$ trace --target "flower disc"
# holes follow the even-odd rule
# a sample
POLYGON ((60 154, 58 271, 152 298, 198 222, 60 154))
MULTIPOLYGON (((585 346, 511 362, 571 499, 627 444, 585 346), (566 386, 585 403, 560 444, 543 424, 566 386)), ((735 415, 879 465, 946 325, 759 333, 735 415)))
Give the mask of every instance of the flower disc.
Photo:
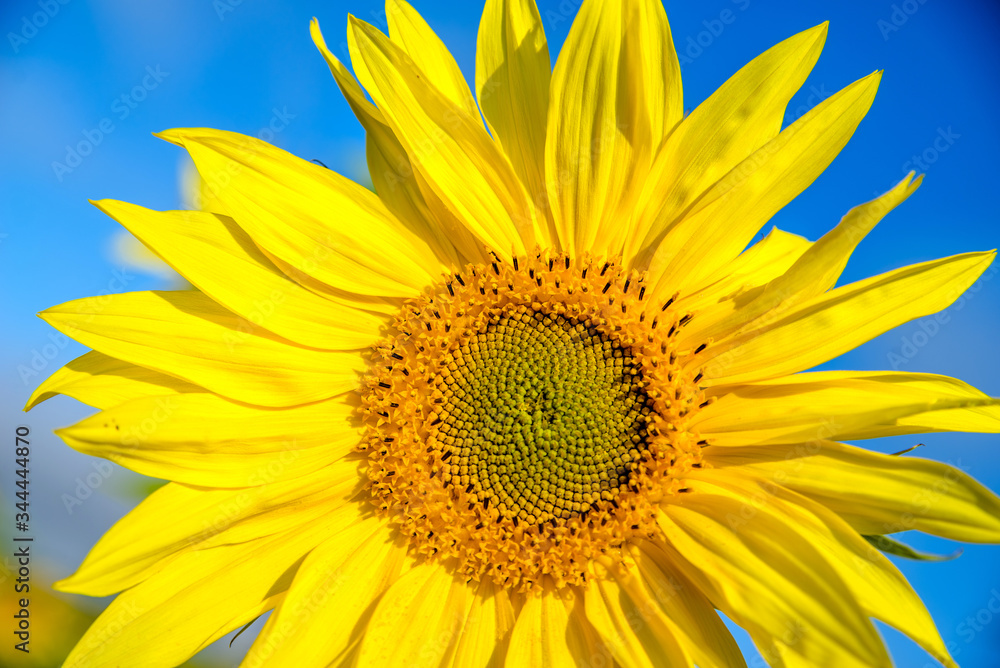
POLYGON ((500 584, 529 588, 547 574, 558 587, 587 580, 583 557, 602 553, 631 537, 656 536, 654 501, 679 489, 678 475, 700 461, 698 437, 684 426, 704 400, 692 371, 677 366, 676 333, 691 319, 663 304, 659 317, 648 323, 641 307, 645 296, 642 275, 625 273, 613 264, 538 254, 535 258, 511 264, 471 265, 405 306, 389 337, 375 352, 386 363, 376 364, 363 399, 372 500, 397 520, 416 552, 457 561, 457 568, 473 579, 488 573, 500 584))

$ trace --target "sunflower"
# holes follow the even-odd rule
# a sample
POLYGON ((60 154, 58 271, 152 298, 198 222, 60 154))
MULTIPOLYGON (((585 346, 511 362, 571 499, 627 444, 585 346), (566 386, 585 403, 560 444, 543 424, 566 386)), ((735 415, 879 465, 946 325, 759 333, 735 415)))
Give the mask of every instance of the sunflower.
POLYGON ((920 185, 911 174, 883 196, 855 208, 816 243, 776 229, 752 244, 767 220, 817 178, 849 139, 874 99, 880 72, 859 79, 782 129, 784 109, 819 57, 827 25, 795 34, 752 61, 685 117, 678 62, 665 14, 656 0, 584 1, 553 70, 538 11, 531 0, 487 0, 479 31, 475 97, 445 46, 408 4, 388 1, 389 36, 350 17, 348 43, 354 75, 328 50, 314 20, 311 34, 365 131, 373 191, 252 137, 208 129, 177 129, 159 135, 187 149, 212 195, 208 211, 153 211, 118 201, 95 202, 194 285, 191 291, 127 293, 72 301, 42 313, 42 318, 92 349, 39 386, 28 405, 62 393, 101 410, 59 434, 76 449, 170 481, 109 530, 60 590, 96 596, 118 594, 66 661, 68 666, 173 666, 271 610, 244 666, 744 666, 744 658, 718 612, 747 630, 769 664, 783 666, 888 666, 891 661, 871 619, 897 627, 946 666, 955 665, 919 597, 876 546, 901 549, 884 535, 910 529, 967 542, 1000 542, 1000 499, 957 469, 933 461, 874 453, 840 441, 935 431, 1000 431, 998 401, 955 379, 912 372, 807 371, 902 323, 946 308, 985 271, 993 251, 928 261, 837 288, 836 283, 858 241, 920 185))

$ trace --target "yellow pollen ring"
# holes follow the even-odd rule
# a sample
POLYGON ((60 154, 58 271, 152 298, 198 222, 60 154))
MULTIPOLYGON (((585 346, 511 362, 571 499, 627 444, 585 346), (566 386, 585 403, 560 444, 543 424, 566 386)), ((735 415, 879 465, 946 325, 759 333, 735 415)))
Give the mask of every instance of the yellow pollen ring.
POLYGON ((470 265, 403 306, 386 341, 376 347, 361 406, 366 432, 361 448, 368 453, 369 498, 377 510, 393 519, 416 553, 447 561, 469 579, 489 578, 512 589, 527 590, 545 581, 558 588, 587 582, 589 561, 622 545, 627 539, 656 536, 655 506, 662 497, 683 489, 683 473, 701 461, 697 435, 685 428, 704 397, 677 351, 676 334, 687 320, 667 304, 649 304, 640 273, 625 274, 614 264, 540 253, 505 264, 470 265))

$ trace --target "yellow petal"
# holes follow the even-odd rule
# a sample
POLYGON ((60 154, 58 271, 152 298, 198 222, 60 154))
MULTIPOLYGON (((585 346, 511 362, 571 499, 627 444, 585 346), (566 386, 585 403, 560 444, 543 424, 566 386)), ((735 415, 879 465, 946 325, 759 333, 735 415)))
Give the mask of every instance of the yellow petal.
POLYGON ((334 287, 366 295, 410 297, 418 294, 423 287, 435 280, 442 267, 426 243, 399 223, 372 192, 322 166, 301 159, 255 138, 218 130, 191 128, 169 130, 158 135, 187 149, 199 171, 227 211, 257 244, 298 269, 334 287))
POLYGON ((524 189, 507 159, 489 136, 478 117, 474 118, 456 106, 427 81, 409 56, 373 27, 352 17, 348 34, 353 64, 359 80, 372 97, 434 196, 428 203, 440 221, 453 217, 473 233, 477 239, 505 258, 513 251, 522 254, 535 243, 537 233, 533 212, 524 189))
POLYGON ((738 645, 708 599, 669 559, 657 545, 643 540, 629 548, 629 556, 636 567, 637 576, 626 580, 643 601, 643 609, 648 611, 659 607, 662 620, 673 636, 701 668, 745 668, 746 664, 738 645))
POLYGON ((57 590, 95 596, 105 596, 134 586, 144 581, 178 556, 196 549, 250 541, 286 531, 293 527, 308 534, 311 523, 323 518, 322 527, 332 527, 338 522, 348 524, 356 520, 357 513, 344 515, 338 511, 358 488, 361 474, 357 462, 346 462, 319 470, 313 475, 286 481, 279 472, 262 471, 254 487, 243 489, 207 489, 171 483, 156 490, 102 536, 75 573, 54 585, 57 590))
POLYGON ((785 375, 807 369, 840 355, 905 322, 946 308, 979 277, 992 261, 996 252, 965 254, 909 266, 832 290, 781 313, 774 321, 765 318, 752 324, 744 331, 708 347, 703 357, 696 357, 693 363, 706 365, 706 386, 740 383, 785 375))
POLYGON ((378 339, 385 321, 371 313, 330 301, 304 288, 283 274, 253 243, 250 237, 231 218, 201 211, 177 211, 159 212, 123 202, 104 200, 94 204, 124 226, 196 287, 230 310, 251 322, 288 339, 314 348, 346 350, 368 347, 378 339))
MULTIPOLYGON (((940 661, 951 668, 955 665, 928 611, 907 581, 891 562, 834 513, 822 505, 766 479, 750 478, 733 470, 694 471, 689 487, 695 492, 728 494, 747 507, 755 509, 761 506, 786 517, 814 546, 820 550, 842 579, 867 615, 891 625, 909 636, 940 661)), ((752 530, 754 518, 748 514, 745 524, 746 530, 752 530)))
POLYGON ((646 596, 640 585, 633 582, 639 575, 614 569, 610 574, 597 565, 597 574, 585 590, 585 607, 587 618, 598 632, 603 642, 609 649, 617 665, 627 668, 692 665, 692 658, 679 644, 669 628, 659 607, 646 596))
POLYGON ((596 632, 585 616, 579 597, 574 600, 563 600, 550 594, 533 595, 529 594, 517 617, 511 636, 505 664, 506 668, 522 668, 526 666, 544 666, 552 668, 575 668, 580 665, 611 665, 611 658, 596 632))
MULTIPOLYGON (((317 20, 313 18, 310 24, 310 32, 314 42, 326 61, 342 93, 365 130, 369 173, 379 198, 401 223, 429 244, 441 261, 450 266, 459 264, 455 246, 468 247, 473 238, 467 230, 455 230, 464 234, 461 240, 450 238, 443 227, 438 224, 425 201, 409 158, 378 109, 369 101, 353 76, 328 48, 323 37, 317 20)), ((477 248, 469 259, 480 257, 477 248)))
POLYGON ((765 506, 751 506, 721 494, 693 493, 663 507, 658 521, 670 545, 669 551, 676 550, 677 565, 728 617, 747 630, 761 648, 776 643, 786 652, 800 657, 810 666, 891 666, 879 635, 841 579, 820 550, 809 541, 789 519, 765 506), (753 519, 740 523, 748 513, 753 519))
POLYGON ((404 0, 386 0, 386 17, 390 38, 411 58, 418 69, 425 74, 429 81, 433 85, 459 108, 473 118, 479 117, 479 109, 465 79, 454 58, 443 43, 414 8, 404 0))
POLYGON ((877 72, 852 84, 821 103, 733 168, 702 195, 667 232, 655 249, 649 267, 650 281, 656 285, 655 297, 698 285, 707 276, 736 257, 770 218, 813 182, 832 161, 848 141, 873 101, 881 74, 877 72))
POLYGON ((503 668, 509 636, 515 620, 515 613, 506 589, 493 583, 491 579, 486 578, 479 583, 470 613, 460 634, 457 647, 450 665, 454 668, 463 668, 467 666, 481 666, 487 668, 503 668))
POLYGON ((412 567, 412 561, 394 540, 389 528, 382 519, 369 518, 344 528, 316 547, 298 569, 287 596, 272 617, 273 622, 257 639, 243 660, 242 666, 275 668, 280 667, 299 668, 303 666, 340 664, 360 643, 372 614, 374 604, 398 577, 412 567))
POLYGON ((852 372, 830 371, 799 374, 750 384, 712 388, 717 400, 698 412, 691 425, 714 445, 738 445, 801 443, 817 438, 847 440, 946 430, 1000 432, 1000 415, 988 422, 983 415, 967 409, 982 407, 1000 408, 1000 399, 993 399, 962 382, 945 376, 891 372, 852 372), (946 424, 935 421, 940 416, 952 417, 946 424), (968 415, 968 424, 962 424, 961 415, 968 415))
POLYGON ((200 387, 158 372, 117 359, 92 350, 63 366, 35 389, 25 407, 25 411, 58 394, 66 395, 91 406, 104 409, 138 398, 205 391, 200 387))
MULTIPOLYGON (((513 169, 524 185, 537 211, 548 214, 544 169, 544 156, 551 70, 550 58, 543 26, 534 0, 486 0, 478 33, 476 67, 476 85, 480 107, 494 137, 510 160, 513 169)), ((554 228, 549 231, 549 239, 555 239, 554 228)))
POLYGON ((706 313, 700 313, 696 336, 703 338, 721 338, 741 329, 749 328, 755 319, 762 317, 773 320, 782 312, 806 300, 822 294, 833 287, 858 243, 886 214, 908 198, 919 187, 922 177, 912 180, 912 173, 886 194, 872 201, 854 208, 845 216, 837 227, 819 240, 803 253, 787 271, 778 274, 758 291, 741 299, 728 300, 706 313))
POLYGON ((682 98, 679 66, 662 4, 657 0, 586 0, 579 10, 552 74, 545 157, 545 172, 553 215, 561 247, 572 253, 617 253, 624 239, 623 217, 630 213, 641 182, 663 137, 682 117, 682 98))
POLYGON ((297 562, 328 534, 324 527, 282 533, 264 540, 185 553, 164 566, 155 576, 119 595, 105 610, 79 642, 63 665, 69 668, 109 668, 126 665, 162 668, 179 665, 212 642, 252 620, 275 606, 290 583, 297 562))
POLYGON ((99 413, 56 432, 67 444, 80 452, 105 458, 148 476, 202 486, 231 488, 265 484, 276 473, 287 479, 308 474, 352 452, 360 441, 360 431, 356 424, 356 409, 339 398, 286 409, 265 409, 238 404, 208 393, 137 398, 99 413))
POLYGON ((825 505, 842 517, 861 534, 871 535, 917 530, 951 539, 972 542, 1000 542, 1000 498, 958 469, 943 463, 906 456, 893 457, 834 442, 820 440, 794 446, 775 447, 759 446, 706 449, 706 458, 713 466, 774 480, 825 505))
POLYGON ((379 600, 366 626, 357 661, 358 668, 420 667, 435 668, 450 660, 471 607, 474 590, 459 575, 437 561, 427 561, 411 569, 394 582, 379 600))
POLYGON ((680 296, 676 303, 679 311, 698 311, 698 322, 690 324, 702 331, 707 327, 706 319, 716 319, 715 310, 721 304, 744 304, 756 294, 760 288, 789 269, 813 243, 803 237, 774 228, 768 235, 742 253, 724 268, 706 279, 704 287, 689 294, 680 296))
POLYGON ((327 398, 356 388, 365 365, 359 353, 334 352, 302 348, 269 333, 229 312, 198 291, 152 292, 128 293, 81 299, 54 307, 40 314, 48 323, 82 343, 114 357, 183 379, 235 400, 266 406, 289 406, 327 398))
MULTIPOLYGON (((828 24, 824 23, 783 41, 756 58, 734 75, 684 120, 665 142, 657 155, 636 207, 624 256, 627 263, 643 249, 654 250, 663 233, 682 216, 685 210, 730 170, 779 134, 786 106, 814 66, 825 42, 828 24)), ((648 263, 649 255, 638 258, 640 265, 648 263)))

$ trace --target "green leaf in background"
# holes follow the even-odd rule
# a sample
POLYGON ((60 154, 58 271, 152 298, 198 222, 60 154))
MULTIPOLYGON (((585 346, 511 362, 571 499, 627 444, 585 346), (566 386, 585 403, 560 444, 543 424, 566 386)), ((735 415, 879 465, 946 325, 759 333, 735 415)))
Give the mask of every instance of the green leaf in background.
POLYGON ((892 539, 884 535, 864 535, 863 538, 883 553, 903 558, 920 561, 931 561, 935 562, 953 560, 962 554, 961 548, 949 555, 937 555, 919 552, 908 546, 892 539))

